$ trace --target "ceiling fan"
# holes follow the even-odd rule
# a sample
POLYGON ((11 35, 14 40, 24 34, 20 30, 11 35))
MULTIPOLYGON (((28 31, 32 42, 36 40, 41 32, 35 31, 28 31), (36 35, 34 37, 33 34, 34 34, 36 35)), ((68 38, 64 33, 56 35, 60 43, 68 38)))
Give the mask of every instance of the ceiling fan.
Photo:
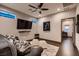
MULTIPOLYGON (((46 8, 42 8, 42 7, 44 3, 41 3, 36 7, 30 4, 28 6, 35 9, 36 10, 31 11, 34 12, 35 12, 38 11, 41 15, 42 11, 46 11, 50 9, 46 8)), ((31 10, 33 9, 28 9, 31 10)))

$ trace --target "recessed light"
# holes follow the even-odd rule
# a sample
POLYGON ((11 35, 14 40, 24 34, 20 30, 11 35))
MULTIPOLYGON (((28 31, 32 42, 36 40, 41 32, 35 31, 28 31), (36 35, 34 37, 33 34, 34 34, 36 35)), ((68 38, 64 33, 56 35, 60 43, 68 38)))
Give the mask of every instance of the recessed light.
POLYGON ((40 14, 39 16, 41 16, 40 14))
POLYGON ((62 9, 58 8, 57 11, 60 11, 62 9))

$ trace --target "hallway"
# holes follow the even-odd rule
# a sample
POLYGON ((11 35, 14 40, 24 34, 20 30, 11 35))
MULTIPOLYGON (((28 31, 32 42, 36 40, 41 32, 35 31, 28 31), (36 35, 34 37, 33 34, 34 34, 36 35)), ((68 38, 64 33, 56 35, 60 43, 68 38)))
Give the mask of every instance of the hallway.
POLYGON ((71 38, 70 38, 63 40, 63 41, 58 51, 57 56, 78 56, 79 55, 78 52, 77 48, 73 45, 71 38))

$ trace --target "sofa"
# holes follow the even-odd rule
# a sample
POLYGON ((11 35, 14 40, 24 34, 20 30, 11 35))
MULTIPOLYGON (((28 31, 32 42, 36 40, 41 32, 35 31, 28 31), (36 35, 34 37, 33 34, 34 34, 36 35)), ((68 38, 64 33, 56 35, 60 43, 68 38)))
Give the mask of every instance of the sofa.
POLYGON ((43 48, 39 46, 35 45, 33 46, 28 42, 26 40, 22 40, 22 41, 16 39, 15 37, 11 36, 7 37, 9 36, 4 36, 0 34, 0 56, 41 56, 42 51, 43 53, 43 48))
POLYGON ((17 55, 17 51, 15 46, 13 44, 8 41, 6 37, 0 34, 0 56, 16 56, 17 55))

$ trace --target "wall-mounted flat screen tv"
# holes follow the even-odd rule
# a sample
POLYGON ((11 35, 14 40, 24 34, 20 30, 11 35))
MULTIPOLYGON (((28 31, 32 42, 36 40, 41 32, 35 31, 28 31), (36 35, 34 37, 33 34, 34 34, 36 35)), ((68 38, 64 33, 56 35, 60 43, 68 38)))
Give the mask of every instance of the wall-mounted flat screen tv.
POLYGON ((17 29, 31 29, 32 27, 32 21, 29 21, 21 19, 17 19, 17 29))
POLYGON ((79 15, 77 15, 77 33, 79 33, 79 15))

